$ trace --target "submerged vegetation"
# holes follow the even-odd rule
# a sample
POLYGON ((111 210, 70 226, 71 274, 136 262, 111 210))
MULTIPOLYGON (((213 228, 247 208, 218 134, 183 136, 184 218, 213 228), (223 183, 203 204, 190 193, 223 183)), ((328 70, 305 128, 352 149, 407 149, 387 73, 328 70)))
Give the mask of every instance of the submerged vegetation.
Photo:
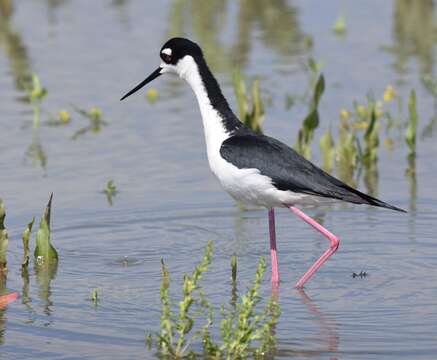
MULTIPOLYGON (((265 259, 261 259, 258 265, 253 283, 246 293, 228 305, 222 304, 220 313, 221 319, 219 328, 214 332, 215 316, 214 308, 203 292, 200 282, 204 273, 208 270, 212 260, 212 241, 207 244, 202 261, 195 268, 191 275, 184 275, 182 289, 182 298, 178 303, 174 303, 170 296, 170 274, 163 260, 162 262, 161 299, 162 310, 161 321, 161 330, 155 337, 158 352, 165 358, 191 358, 202 357, 218 359, 232 359, 245 358, 251 355, 259 356, 274 352, 275 343, 274 328, 277 322, 280 312, 276 299, 273 296, 264 308, 259 310, 259 305, 262 299, 259 294, 259 288, 266 269, 265 259), (195 341, 201 342, 202 352, 196 351, 199 346, 195 341), (215 332, 219 332, 219 338, 216 340, 215 332), (198 323, 203 319, 203 324, 198 323)), ((233 257, 231 269, 233 282, 236 282, 237 270, 236 258, 233 257)), ((154 336, 150 333, 146 338, 146 342, 149 346, 153 345, 154 336)))

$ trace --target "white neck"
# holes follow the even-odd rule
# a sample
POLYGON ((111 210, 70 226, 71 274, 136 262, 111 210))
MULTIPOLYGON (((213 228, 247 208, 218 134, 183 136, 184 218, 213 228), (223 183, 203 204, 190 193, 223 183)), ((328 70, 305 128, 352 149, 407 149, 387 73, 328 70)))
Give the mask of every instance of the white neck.
POLYGON ((186 80, 193 90, 196 96, 199 106, 202 118, 206 143, 208 156, 210 162, 211 164, 211 156, 219 151, 222 142, 228 138, 229 134, 224 127, 222 118, 218 111, 214 109, 211 103, 199 72, 198 66, 191 56, 186 56, 177 63, 178 73, 180 77, 186 80))

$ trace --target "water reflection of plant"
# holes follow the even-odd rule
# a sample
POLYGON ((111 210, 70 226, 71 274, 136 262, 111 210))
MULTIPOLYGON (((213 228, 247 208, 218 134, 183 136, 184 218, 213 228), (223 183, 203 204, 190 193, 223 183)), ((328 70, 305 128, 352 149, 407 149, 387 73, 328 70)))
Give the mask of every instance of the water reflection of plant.
POLYGON ((406 0, 396 0, 394 8, 394 21, 393 34, 394 44, 390 46, 385 46, 384 49, 395 56, 394 68, 401 75, 405 74, 407 70, 407 64, 410 58, 416 58, 420 66, 420 71, 424 74, 432 72, 434 57, 434 47, 437 38, 436 36, 434 18, 434 0, 428 0, 414 1, 406 0))
POLYGON ((14 10, 12 0, 0 0, 0 47, 3 47, 5 53, 9 60, 11 68, 11 72, 15 80, 16 87, 20 90, 24 90, 31 81, 31 76, 32 72, 26 46, 25 46, 20 34, 15 30, 11 21, 14 10))
POLYGON ((241 0, 237 2, 238 10, 235 18, 237 31, 234 43, 229 45, 222 42, 223 32, 235 26, 226 26, 231 3, 225 0, 215 1, 189 0, 190 1, 174 0, 170 12, 170 16, 168 36, 180 36, 188 34, 202 43, 202 48, 212 67, 217 70, 231 69, 236 65, 242 68, 246 65, 251 46, 254 33, 259 31, 261 41, 267 46, 282 55, 289 55, 306 49, 303 35, 299 26, 296 9, 284 0, 265 1, 261 0, 241 0))
POLYGON ((97 107, 93 107, 88 111, 75 106, 73 106, 76 112, 84 117, 89 120, 89 125, 85 126, 78 130, 73 134, 72 139, 75 140, 81 136, 85 134, 90 132, 95 134, 99 133, 104 126, 107 126, 107 123, 103 119, 103 113, 101 109, 97 107))

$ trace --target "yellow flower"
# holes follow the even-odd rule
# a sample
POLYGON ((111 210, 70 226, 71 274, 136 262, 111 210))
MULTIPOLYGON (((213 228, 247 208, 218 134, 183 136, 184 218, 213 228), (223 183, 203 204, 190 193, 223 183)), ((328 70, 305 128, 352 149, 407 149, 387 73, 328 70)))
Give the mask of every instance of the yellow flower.
POLYGON ((65 110, 60 110, 58 114, 59 120, 62 124, 66 124, 70 122, 71 119, 70 114, 69 112, 65 110))
POLYGON ((357 107, 357 111, 359 115, 359 116, 364 117, 368 116, 367 115, 367 108, 365 106, 361 105, 360 105, 358 106, 357 107))
POLYGON ((156 89, 152 88, 150 88, 146 93, 146 98, 148 101, 148 102, 152 104, 155 103, 158 97, 158 91, 156 89))
POLYGON ((344 120, 347 120, 350 116, 351 115, 349 111, 345 109, 341 109, 340 112, 340 118, 344 120))
POLYGON ((383 100, 386 102, 390 102, 396 95, 396 93, 394 89, 391 85, 388 85, 385 90, 383 96, 383 100))

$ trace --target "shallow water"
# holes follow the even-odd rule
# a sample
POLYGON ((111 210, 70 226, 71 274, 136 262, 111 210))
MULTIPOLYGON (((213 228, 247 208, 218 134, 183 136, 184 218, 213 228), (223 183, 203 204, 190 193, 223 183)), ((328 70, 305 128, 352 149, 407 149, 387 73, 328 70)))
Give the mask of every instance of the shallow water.
MULTIPOLYGON (((118 98, 157 67, 159 47, 170 35, 183 34, 199 41, 231 104, 235 105, 230 73, 238 64, 249 77, 260 76, 262 92, 274 102, 267 107, 264 131, 292 145, 308 106, 299 104, 286 111, 285 94, 303 94, 309 80, 302 67, 310 56, 322 62, 328 86, 321 103, 321 121, 313 148, 316 163, 321 163, 317 140, 329 126, 336 130, 340 108, 351 109, 354 98, 362 102, 369 91, 379 98, 387 85, 392 83, 406 104, 411 87, 417 91, 421 131, 433 117, 433 99, 422 86, 420 77, 434 69, 435 45, 427 34, 434 32, 435 7, 427 0, 409 9, 406 1, 367 1, 364 6, 342 1, 201 2, 87 1, 15 1, 10 14, 2 0, 0 24, 0 110, 1 196, 6 204, 10 244, 7 289, 19 291, 22 297, 0 313, 0 359, 50 358, 65 359, 151 358, 155 355, 145 348, 144 333, 159 330, 160 257, 164 257, 176 285, 198 262, 208 239, 214 242, 214 261, 204 283, 206 293, 216 305, 230 296, 229 261, 232 254, 239 255, 239 290, 249 285, 260 256, 268 256, 268 226, 266 210, 242 211, 220 188, 208 170, 203 134, 194 96, 186 85, 174 78, 161 78, 151 85, 158 90, 159 98, 153 106, 144 99, 145 91, 120 104, 118 98), (19 271, 22 253, 21 232, 34 215, 40 215, 51 191, 55 193, 52 217, 53 239, 61 258, 53 281, 30 270, 28 288, 19 271), (72 111, 72 124, 52 128, 43 123, 39 130, 32 131, 32 111, 18 82, 35 71, 50 93, 43 103, 43 122, 62 108, 101 106, 107 126, 97 133, 86 133, 72 141, 71 136, 89 122, 72 111), (340 38, 330 30, 340 14, 346 15, 347 35, 340 38), (109 179, 113 179, 119 191, 110 207, 102 190, 109 179), (96 308, 89 299, 93 288, 99 288, 100 302, 96 308), (308 35, 314 40, 312 49, 306 45, 308 35), (31 144, 39 156, 28 155, 31 144)), ((277 328, 278 358, 345 359, 431 359, 437 352, 437 257, 435 241, 437 205, 435 187, 437 146, 434 137, 419 138, 415 179, 404 175, 408 165, 402 131, 393 131, 396 146, 390 151, 381 144, 377 187, 372 189, 361 179, 358 186, 365 191, 373 191, 382 199, 409 210, 406 215, 378 209, 346 205, 307 210, 343 240, 339 250, 301 293, 291 287, 327 246, 327 241, 286 210, 277 210, 277 234, 282 284, 278 292, 282 313, 277 328), (366 278, 352 278, 352 272, 367 272, 366 278)), ((271 291, 268 275, 263 283, 262 293, 267 297, 271 291)))

